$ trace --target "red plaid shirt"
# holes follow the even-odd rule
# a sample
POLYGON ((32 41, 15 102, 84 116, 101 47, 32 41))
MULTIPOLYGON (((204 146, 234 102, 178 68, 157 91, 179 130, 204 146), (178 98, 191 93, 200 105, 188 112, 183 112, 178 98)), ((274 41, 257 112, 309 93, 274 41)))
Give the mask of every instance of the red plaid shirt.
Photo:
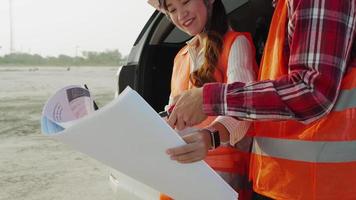
POLYGON ((356 67, 356 46, 355 42, 356 16, 356 0, 288 0, 288 8, 289 18, 287 30, 288 34, 286 53, 289 57, 288 74, 276 80, 263 81, 245 84, 237 82, 230 84, 213 83, 205 85, 203 89, 203 108, 205 113, 209 115, 225 115, 234 116, 246 120, 279 120, 294 119, 306 123, 316 120, 328 113, 333 108, 340 90, 340 85, 344 74, 348 67, 356 67))

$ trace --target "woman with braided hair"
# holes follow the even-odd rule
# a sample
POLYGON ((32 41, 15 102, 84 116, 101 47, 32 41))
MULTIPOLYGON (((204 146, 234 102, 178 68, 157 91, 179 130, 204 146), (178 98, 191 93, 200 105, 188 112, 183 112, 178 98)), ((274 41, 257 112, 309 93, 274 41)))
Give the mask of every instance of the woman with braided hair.
MULTIPOLYGON (((254 47, 250 35, 247 33, 233 32, 229 27, 226 12, 221 0, 149 0, 148 2, 161 12, 165 13, 172 23, 180 29, 193 37, 176 55, 174 62, 171 84, 171 93, 169 103, 167 109, 175 104, 175 97, 187 90, 198 87, 202 87, 206 83, 217 82, 228 83, 237 81, 244 82, 250 82, 255 80, 256 65, 254 51, 254 47)), ((210 117, 195 127, 187 134, 182 135, 183 139, 190 144, 191 152, 190 157, 171 157, 181 163, 189 163, 199 161, 204 159, 216 172, 239 193, 239 199, 250 199, 251 193, 251 188, 248 179, 248 172, 249 154, 251 139, 246 135, 250 127, 250 122, 242 122, 230 117, 219 116, 215 117, 210 117)), ((162 194, 161 199, 169 198, 162 194)), ((168 150, 167 154, 172 154, 168 150)))

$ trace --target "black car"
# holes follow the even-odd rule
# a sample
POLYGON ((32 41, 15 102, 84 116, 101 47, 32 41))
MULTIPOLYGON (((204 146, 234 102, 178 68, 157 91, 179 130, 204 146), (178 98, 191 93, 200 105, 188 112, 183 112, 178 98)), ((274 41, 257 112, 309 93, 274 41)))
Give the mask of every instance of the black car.
MULTIPOLYGON (((178 29, 162 13, 155 11, 148 21, 138 37, 132 48, 128 58, 127 64, 119 68, 118 75, 118 91, 119 93, 127 87, 128 85, 135 90, 157 111, 161 111, 168 101, 170 90, 170 82, 173 65, 173 61, 176 54, 186 43, 191 37, 178 29)), ((242 32, 249 32, 252 34, 256 48, 256 57, 258 63, 261 57, 265 41, 267 36, 269 24, 273 13, 272 0, 222 0, 228 13, 230 25, 234 30, 242 32)))

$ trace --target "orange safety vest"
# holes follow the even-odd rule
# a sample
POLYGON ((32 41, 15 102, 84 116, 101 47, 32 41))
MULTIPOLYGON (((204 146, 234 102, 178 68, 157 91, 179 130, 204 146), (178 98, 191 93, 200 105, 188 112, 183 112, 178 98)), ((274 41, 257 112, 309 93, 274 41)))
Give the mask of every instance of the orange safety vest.
MULTIPOLYGON (((240 200, 247 200, 251 199, 252 193, 252 187, 248 180, 250 155, 250 151, 252 139, 250 137, 246 137, 236 144, 236 148, 230 147, 220 147, 208 152, 207 157, 203 160, 216 171, 231 173, 238 175, 236 179, 236 187, 237 185, 240 200)), ((190 71, 190 58, 187 52, 187 46, 184 46, 177 55, 174 61, 174 65, 171 83, 171 96, 175 96, 180 94, 184 91, 194 87, 189 79, 190 71)), ((249 41, 251 46, 254 47, 250 33, 243 33, 230 31, 225 34, 223 41, 223 50, 219 59, 218 70, 215 70, 214 76, 217 82, 227 83, 227 74, 228 60, 231 47, 236 38, 241 35, 246 36, 249 41)), ((216 117, 209 117, 196 127, 202 128, 207 126, 213 122, 216 117)), ((160 200, 172 200, 168 196, 161 194, 160 200)))
MULTIPOLYGON (((252 149, 250 175, 253 183, 253 187, 256 192, 274 199, 282 199, 289 200, 300 199, 304 200, 315 199, 356 199, 356 70, 350 64, 341 84, 341 90, 335 105, 329 114, 316 121, 309 124, 303 124, 294 120, 281 121, 255 122, 255 135, 252 149)), ((279 0, 272 21, 259 76, 259 80, 274 80, 287 73, 283 52, 283 48, 286 32, 287 12, 287 1, 279 0)))

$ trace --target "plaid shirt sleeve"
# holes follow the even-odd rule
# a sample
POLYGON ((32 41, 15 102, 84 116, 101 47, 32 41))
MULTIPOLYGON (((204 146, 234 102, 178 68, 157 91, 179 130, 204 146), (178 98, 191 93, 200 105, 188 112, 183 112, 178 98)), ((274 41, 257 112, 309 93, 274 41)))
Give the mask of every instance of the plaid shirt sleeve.
POLYGON ((355 0, 320 0, 288 0, 289 12, 288 35, 288 41, 290 54, 288 67, 289 74, 276 80, 261 81, 248 84, 237 82, 229 84, 213 83, 205 85, 203 89, 203 108, 205 113, 209 115, 223 115, 234 116, 246 120, 279 120, 294 119, 304 123, 308 123, 318 119, 328 113, 334 105, 340 89, 341 82, 351 56, 352 47, 355 37, 356 17, 355 10, 356 5, 355 0))

